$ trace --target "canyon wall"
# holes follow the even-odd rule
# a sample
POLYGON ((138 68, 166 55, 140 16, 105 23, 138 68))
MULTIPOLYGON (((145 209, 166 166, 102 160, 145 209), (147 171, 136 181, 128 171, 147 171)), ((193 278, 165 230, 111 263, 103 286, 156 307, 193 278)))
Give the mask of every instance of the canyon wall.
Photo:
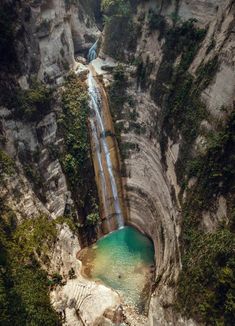
MULTIPOLYGON (((64 283, 59 285, 51 293, 51 302, 59 315, 67 325, 79 325, 109 322, 113 317, 120 303, 120 298, 114 291, 96 283, 85 280, 81 275, 81 266, 76 257, 77 253, 87 242, 82 241, 83 235, 78 236, 78 231, 74 229, 84 217, 77 213, 78 194, 73 193, 66 174, 62 165, 60 154, 65 150, 65 142, 64 135, 58 122, 63 114, 61 103, 62 91, 60 87, 64 83, 64 78, 70 69, 76 70, 77 66, 75 59, 77 55, 86 56, 87 52, 100 33, 95 23, 95 19, 92 7, 85 8, 81 2, 74 4, 60 0, 50 0, 46 1, 19 1, 5 2, 2 6, 3 12, 6 16, 6 23, 3 27, 5 33, 1 41, 5 42, 6 36, 6 48, 1 48, 1 96, 0 110, 1 158, 0 166, 1 182, 0 192, 1 204, 1 225, 8 222, 8 212, 12 212, 14 221, 19 227, 38 220, 43 224, 44 217, 56 221, 54 227, 57 234, 54 242, 44 252, 48 259, 42 258, 42 252, 35 253, 38 262, 47 273, 50 279, 54 275, 61 275, 64 283), (11 58, 4 55, 3 51, 9 51, 10 45, 14 52, 11 58), (35 114, 33 107, 40 103, 42 111, 35 114), (28 108, 24 107, 22 100, 32 101, 28 108), (10 173, 5 167, 5 163, 9 161, 12 167, 10 173), (6 27, 13 33, 14 39, 8 36, 6 27), (16 101, 11 103, 10 99, 15 95, 16 101), (50 86, 46 89, 40 81, 50 86), (10 24, 11 14, 15 18, 10 24), (109 311, 107 318, 102 315, 109 311), (105 299, 100 304, 100 296, 105 299), (10 97, 4 96, 9 91, 10 97), (51 97, 51 90, 55 93, 51 97)), ((48 236, 46 226, 43 235, 46 245, 48 236)), ((5 266, 1 275, 1 282, 5 280, 5 270, 5 266)), ((78 192, 85 193, 85 189, 78 188, 78 192)), ((28 275, 25 286, 31 281, 28 275)), ((1 250, 5 250, 2 241, 1 237, 1 250)), ((40 301, 37 314, 41 313, 40 301)), ((21 262, 22 266, 27 266, 28 262, 21 262)), ((5 17, 1 17, 1 22, 5 23, 5 17)), ((7 310, 12 311, 11 302, 7 310)), ((4 324, 10 321, 0 319, 4 324)), ((8 283, 12 276, 8 275, 8 283)), ((7 305, 6 297, 3 303, 7 305)), ((53 323, 48 319, 48 325, 53 323)), ((24 301, 20 307, 24 308, 24 301)), ((27 232, 31 230, 29 225, 27 232)), ((30 292, 27 296, 33 296, 30 292)), ((14 317, 10 314, 10 320, 14 317)), ((4 264, 9 265, 8 261, 4 264)))
MULTIPOLYGON (((135 226, 152 238, 155 247, 156 261, 156 281, 154 285, 147 325, 187 325, 200 324, 180 315, 175 309, 178 282, 181 269, 184 246, 182 239, 182 224, 184 220, 184 205, 190 201, 190 190, 196 191, 197 180, 196 176, 185 177, 188 171, 184 163, 190 159, 182 154, 183 147, 194 158, 207 152, 207 133, 216 131, 219 125, 224 125, 233 108, 235 97, 234 50, 234 2, 229 0, 162 1, 133 1, 134 8, 131 16, 134 23, 135 39, 121 57, 126 81, 125 100, 119 108, 120 112, 114 116, 117 138, 120 131, 119 145, 123 164, 123 180, 128 211, 127 222, 135 226), (176 27, 191 19, 197 19, 189 28, 190 33, 195 29, 206 30, 198 36, 195 52, 183 68, 184 77, 190 75, 199 83, 201 91, 199 97, 207 114, 199 121, 189 120, 187 130, 198 124, 193 141, 189 144, 185 138, 185 130, 176 124, 182 120, 181 113, 173 117, 166 112, 166 92, 172 88, 166 64, 168 60, 175 69, 184 57, 184 48, 189 52, 191 44, 187 47, 188 40, 177 39, 177 35, 173 34, 177 42, 181 42, 182 48, 167 54, 168 38, 167 30, 174 32, 176 27), (207 75, 199 76, 200 67, 204 68, 207 75), (187 187, 182 183, 186 177, 187 187)), ((64 139, 59 130, 58 121, 63 113, 60 103, 61 93, 56 90, 51 108, 36 119, 28 120, 20 114, 15 115, 10 104, 0 102, 0 133, 1 147, 15 163, 14 174, 4 177, 0 191, 0 198, 15 212, 18 223, 44 214, 54 219, 67 214, 75 214, 75 222, 79 223, 79 214, 75 213, 77 195, 72 192, 60 161, 54 152, 64 148, 64 139)), ((15 52, 14 61, 18 67, 13 67, 13 61, 8 63, 4 60, 1 70, 1 90, 19 88, 28 90, 33 76, 53 87, 60 87, 69 69, 77 69, 76 55, 85 56, 89 48, 100 34, 95 22, 95 13, 82 2, 75 4, 61 0, 27 1, 9 2, 15 7, 16 23, 14 27, 15 38, 14 45, 15 52)), ((45 268, 52 274, 57 271, 68 283, 64 286, 58 286, 51 294, 51 299, 57 311, 66 316, 67 325, 81 325, 85 319, 89 325, 111 323, 120 302, 117 294, 102 286, 87 282, 81 276, 76 254, 84 244, 81 236, 80 241, 64 223, 58 225, 57 240, 49 255, 51 261, 45 268), (108 298, 99 308, 92 310, 99 305, 100 297, 108 298), (75 272, 76 280, 68 276, 72 268, 75 272), (82 306, 85 297, 91 298, 82 306), (113 309, 109 316, 108 308, 113 309)), ((200 210, 200 231, 205 232, 215 232, 221 223, 229 224, 232 207, 231 192, 219 192, 214 195, 213 210, 206 207, 200 210)), ((100 56, 105 59, 112 45, 107 37, 108 28, 104 32, 100 56)), ((116 77, 103 69, 104 80, 108 91, 116 77)), ((101 65, 108 67, 111 60, 104 60, 101 65)), ((113 102, 110 95, 110 106, 112 111, 113 102)))
MULTIPOLYGON (((1 119, 1 131, 3 148, 16 163, 18 179, 13 177, 7 181, 7 191, 3 189, 4 195, 9 196, 9 201, 14 203, 14 210, 19 212, 19 216, 32 217, 36 212, 43 211, 54 217, 63 215, 67 205, 72 206, 71 196, 58 158, 53 157, 52 148, 63 148, 63 136, 58 131, 57 121, 62 112, 59 101, 54 100, 49 110, 36 117, 18 116, 22 113, 17 113, 17 102, 14 108, 8 107, 1 103, 0 111, 1 119), (37 171, 31 173, 31 179, 24 176, 30 168, 37 171), (14 198, 13 188, 22 196, 21 200, 14 198)), ((92 17, 88 16, 80 3, 76 7, 72 5, 67 7, 64 1, 52 1, 33 1, 29 3, 24 2, 16 3, 17 24, 14 33, 22 35, 18 38, 16 36, 14 47, 19 68, 10 82, 13 84, 18 82, 22 89, 27 91, 30 82, 35 76, 52 85, 60 84, 64 74, 71 68, 75 68, 74 49, 74 44, 72 36, 76 34, 76 40, 80 39, 78 52, 87 51, 99 33, 92 17), (80 14, 82 17, 81 21, 77 20, 80 14)), ((60 100, 59 91, 56 96, 60 100)))
MULTIPOLYGON (((127 205, 129 209, 128 222, 149 235, 154 240, 156 259, 156 287, 150 304, 149 325, 192 324, 194 322, 184 320, 171 310, 176 301, 176 290, 181 267, 181 253, 184 249, 182 241, 181 228, 185 204, 190 200, 187 196, 197 179, 193 178, 187 180, 188 184, 187 189, 183 188, 182 175, 187 175, 185 163, 189 159, 182 156, 183 147, 194 158, 205 153, 207 144, 207 132, 216 131, 219 124, 226 120, 234 109, 234 92, 235 88, 234 69, 234 3, 230 1, 179 1, 175 2, 167 1, 147 1, 136 6, 136 13, 132 17, 137 33, 135 46, 124 53, 124 72, 127 82, 125 86, 128 92, 122 91, 126 99, 124 104, 119 104, 119 113, 111 94, 118 90, 115 82, 111 82, 110 95, 116 127, 116 133, 120 133, 120 147, 125 165, 125 171, 123 179, 126 191, 127 205), (167 84, 171 78, 166 66, 170 64, 172 54, 173 59, 172 66, 176 69, 182 63, 183 47, 187 48, 187 41, 177 53, 171 52, 170 43, 168 54, 166 48, 168 44, 168 30, 177 31, 176 24, 182 24, 191 20, 194 21, 195 28, 205 33, 189 62, 185 72, 185 79, 189 74, 195 79, 201 68, 207 70, 207 66, 216 57, 218 64, 208 71, 209 76, 201 77, 209 79, 198 95, 207 117, 203 118, 190 145, 181 130, 175 125, 183 118, 180 114, 173 119, 177 121, 169 126, 166 110, 167 93, 172 85, 167 84), (165 96, 161 94, 162 88, 166 88, 165 96), (179 165, 183 166, 179 172, 179 165), (177 132, 171 132, 176 128, 177 132)), ((215 231, 221 223, 228 223, 229 217, 229 204, 231 207, 231 195, 225 196, 215 194, 213 207, 206 207, 200 211, 200 224, 201 232, 215 231)), ((103 43, 103 52, 113 56, 112 43, 124 41, 119 39, 110 41, 109 46, 106 39, 103 43)), ((172 38, 173 46, 177 47, 177 34, 173 34, 172 38)), ((188 124, 197 125, 197 120, 191 120, 188 124)), ((192 51, 193 44, 187 51, 192 51)), ((182 106, 181 111, 185 109, 182 101, 182 106)), ((129 40, 126 35, 126 45, 129 40)), ((105 80, 106 85, 111 81, 105 80)), ((109 75, 103 78, 109 79, 109 75)), ((169 114, 169 120, 173 118, 169 114)), ((104 68, 107 63, 103 62, 104 68)))

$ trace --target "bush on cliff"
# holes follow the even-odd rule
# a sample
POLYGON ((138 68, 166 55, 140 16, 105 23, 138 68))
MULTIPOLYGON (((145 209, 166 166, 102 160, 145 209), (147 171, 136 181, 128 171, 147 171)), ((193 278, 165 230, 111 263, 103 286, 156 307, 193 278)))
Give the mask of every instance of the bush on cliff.
POLYGON ((5 175, 11 175, 14 171, 14 163, 12 159, 2 150, 0 148, 0 181, 4 176, 5 175))
POLYGON ((222 229, 212 233, 205 234, 195 230, 190 232, 190 244, 183 258, 183 271, 181 272, 178 289, 178 304, 179 310, 188 316, 193 318, 208 325, 232 325, 235 318, 235 259, 234 255, 235 247, 235 238, 233 233, 226 229, 222 229))
POLYGON ((130 2, 125 0, 102 0, 101 7, 101 9, 105 15, 110 16, 118 15, 119 16, 130 16, 131 11, 130 2))
POLYGON ((46 113, 48 113, 51 107, 52 100, 53 90, 41 82, 34 79, 31 84, 30 88, 26 90, 18 90, 16 96, 17 100, 16 105, 16 112, 15 110, 16 117, 19 117, 25 120, 33 121, 38 120, 43 117, 46 113))
POLYGON ((105 16, 105 37, 103 47, 104 45, 104 51, 116 59, 121 61, 125 61, 127 52, 130 52, 135 49, 136 45, 136 29, 132 19, 131 10, 131 6, 129 1, 119 0, 103 0, 101 7, 105 16))
POLYGON ((86 188, 85 187, 86 182, 85 177, 88 171, 87 170, 90 165, 90 151, 88 127, 88 115, 89 109, 87 91, 85 83, 81 82, 75 75, 71 74, 68 78, 62 96, 63 114, 60 119, 60 126, 63 127, 63 132, 65 140, 66 150, 62 159, 62 164, 70 183, 71 187, 75 190, 78 186, 86 188))
POLYGON ((46 254, 49 248, 56 239, 56 222, 50 220, 44 216, 26 221, 19 226, 16 223, 16 218, 12 210, 7 207, 1 200, 0 202, 0 307, 0 324, 4 326, 16 325, 23 326, 23 325, 52 326, 60 325, 59 319, 56 313, 51 306, 48 294, 49 288, 49 281, 46 272, 41 269, 36 259, 35 252, 39 256, 46 258, 46 254))
MULTIPOLYGON (((89 111, 87 85, 74 74, 70 74, 67 79, 62 96, 62 101, 63 113, 59 120, 59 128, 64 137, 65 145, 64 150, 60 158, 64 172, 65 172, 70 188, 72 191, 80 219, 79 223, 80 223, 85 227, 80 231, 86 233, 86 240, 91 237, 94 238, 94 229, 96 223, 86 223, 86 217, 90 214, 94 214, 98 215, 98 197, 92 161, 89 135, 88 120, 89 111)), ((98 222, 98 218, 96 218, 95 222, 98 222)))

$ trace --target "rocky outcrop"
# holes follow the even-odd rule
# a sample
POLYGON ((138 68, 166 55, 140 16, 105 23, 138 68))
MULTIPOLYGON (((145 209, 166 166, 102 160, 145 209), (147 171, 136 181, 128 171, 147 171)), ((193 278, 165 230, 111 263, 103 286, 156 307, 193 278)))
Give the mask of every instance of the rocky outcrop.
POLYGON ((92 8, 84 8, 80 1, 75 4, 71 4, 62 0, 42 0, 38 1, 33 1, 29 2, 21 1, 17 8, 20 38, 18 39, 16 48, 20 67, 22 74, 27 77, 32 73, 37 73, 40 79, 50 83, 61 77, 69 68, 73 68, 75 63, 74 56, 74 52, 85 55, 92 43, 98 38, 100 33, 94 21, 94 17, 87 12, 86 9, 92 11, 92 8))
POLYGON ((66 224, 64 224, 58 228, 59 230, 57 241, 51 253, 49 272, 54 273, 56 272, 63 276, 63 278, 67 282, 62 286, 57 286, 50 294, 52 303, 57 312, 62 316, 65 325, 95 325, 98 319, 105 320, 104 314, 108 308, 110 312, 109 317, 113 317, 120 304, 120 299, 118 294, 110 289, 102 285, 85 279, 81 274, 81 262, 75 257, 81 248, 77 239, 66 224))
MULTIPOLYGON (((59 146, 62 140, 58 137, 57 132, 56 114, 53 112, 47 115, 39 123, 26 122, 14 120, 8 116, 4 115, 3 124, 3 128, 6 139, 5 149, 17 162, 19 178, 14 180, 9 180, 8 185, 13 191, 18 191, 25 199, 21 198, 19 202, 28 201, 26 216, 32 216, 35 212, 35 206, 42 207, 41 211, 47 211, 54 217, 63 216, 66 204, 71 197, 67 187, 65 177, 63 173, 58 159, 50 157, 50 146, 59 146), (37 162, 31 161, 31 157, 37 155, 37 162), (25 177, 25 173, 30 177, 27 181, 25 177), (37 188, 37 193, 35 193, 34 184, 37 188), (32 199, 36 196, 37 200, 32 199), (43 197, 43 204, 41 202, 43 197)), ((24 217, 24 209, 21 207, 15 209, 21 211, 24 217)), ((5 111, 1 109, 0 114, 5 111)), ((13 195, 11 201, 15 200, 13 195)))

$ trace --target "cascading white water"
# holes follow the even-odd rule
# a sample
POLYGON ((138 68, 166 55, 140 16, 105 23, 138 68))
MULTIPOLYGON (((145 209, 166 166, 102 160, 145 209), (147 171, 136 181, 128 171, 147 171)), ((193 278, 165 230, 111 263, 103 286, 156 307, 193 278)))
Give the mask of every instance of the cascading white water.
POLYGON ((114 176, 113 169, 109 147, 106 140, 106 134, 104 124, 102 117, 102 101, 100 92, 96 81, 93 76, 90 70, 88 77, 88 90, 90 98, 90 105, 91 113, 90 122, 92 137, 92 141, 95 146, 95 153, 98 163, 99 169, 99 173, 101 180, 102 185, 101 186, 102 196, 104 205, 104 209, 107 220, 112 213, 112 208, 110 204, 109 206, 107 201, 109 194, 107 194, 107 185, 105 176, 104 172, 104 168, 102 164, 102 151, 105 158, 105 163, 107 170, 108 174, 108 178, 111 185, 112 195, 112 199, 115 211, 115 215, 118 227, 119 228, 124 227, 124 221, 120 204, 120 200, 119 200, 116 181, 114 176))
POLYGON ((89 50, 87 58, 88 60, 88 62, 90 62, 95 59, 96 59, 97 55, 97 51, 98 39, 92 46, 89 50))
MULTIPOLYGON (((89 120, 91 129, 92 137, 92 139, 94 143, 95 153, 97 158, 99 170, 99 174, 101 179, 102 197, 103 203, 104 208, 103 206, 105 216, 108 216, 108 211, 106 199, 108 194, 107 192, 107 188, 105 176, 103 167, 102 163, 101 150, 99 141, 97 133, 97 129, 94 122, 93 118, 90 118, 89 120)), ((107 218, 107 222, 109 226, 109 221, 107 218)))

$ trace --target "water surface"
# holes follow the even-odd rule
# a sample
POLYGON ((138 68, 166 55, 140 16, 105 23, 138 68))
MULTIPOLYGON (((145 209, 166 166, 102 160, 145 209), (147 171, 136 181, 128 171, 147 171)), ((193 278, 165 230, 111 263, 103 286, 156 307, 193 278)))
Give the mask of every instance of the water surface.
POLYGON ((117 230, 98 240, 96 244, 82 254, 80 258, 83 262, 84 268, 84 273, 90 278, 101 281, 108 286, 118 291, 126 303, 136 308, 139 312, 143 313, 146 309, 151 288, 151 283, 154 276, 154 248, 151 240, 132 227, 124 227, 124 228, 117 230))

